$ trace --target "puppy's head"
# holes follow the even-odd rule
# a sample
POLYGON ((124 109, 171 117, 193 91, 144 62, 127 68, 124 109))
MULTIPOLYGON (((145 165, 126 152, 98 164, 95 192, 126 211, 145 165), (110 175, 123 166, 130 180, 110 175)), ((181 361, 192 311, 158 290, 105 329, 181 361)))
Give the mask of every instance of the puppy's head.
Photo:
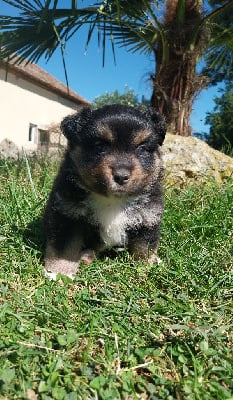
POLYGON ((165 135, 166 127, 164 118, 158 113, 152 110, 140 111, 132 107, 121 105, 109 105, 96 110, 85 108, 81 112, 65 118, 61 125, 63 132, 67 138, 69 143, 68 153, 73 161, 82 184, 86 189, 99 194, 121 196, 140 193, 146 187, 155 183, 160 175, 161 163, 159 152, 159 146, 162 145, 165 135))

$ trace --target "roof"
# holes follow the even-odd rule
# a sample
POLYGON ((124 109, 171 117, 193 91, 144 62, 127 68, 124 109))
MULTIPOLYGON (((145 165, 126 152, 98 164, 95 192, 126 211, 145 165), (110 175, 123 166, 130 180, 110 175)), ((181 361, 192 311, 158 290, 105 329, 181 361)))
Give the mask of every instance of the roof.
POLYGON ((58 80, 53 76, 48 73, 37 65, 33 63, 26 61, 21 62, 20 64, 16 64, 12 61, 6 62, 5 60, 1 62, 0 66, 3 65, 6 70, 13 73, 18 76, 22 77, 22 78, 43 88, 75 103, 78 105, 86 105, 91 104, 87 100, 83 98, 74 91, 58 80))

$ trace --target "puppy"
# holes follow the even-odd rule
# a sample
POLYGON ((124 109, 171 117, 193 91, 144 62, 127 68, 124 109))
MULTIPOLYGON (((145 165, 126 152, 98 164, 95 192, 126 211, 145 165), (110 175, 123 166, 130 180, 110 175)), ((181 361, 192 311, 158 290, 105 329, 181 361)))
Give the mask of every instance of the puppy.
POLYGON ((158 261, 156 254, 159 237, 160 223, 163 211, 163 201, 161 181, 163 171, 159 148, 163 142, 166 130, 164 118, 158 113, 151 110, 141 111, 132 107, 121 105, 109 105, 96 110, 85 108, 79 113, 66 117, 61 124, 61 128, 68 141, 68 148, 52 189, 45 212, 45 234, 47 239, 44 274, 54 280, 59 272, 72 278, 77 271, 81 260, 89 264, 96 255, 113 248, 127 249, 136 259, 141 258, 151 262, 158 261))

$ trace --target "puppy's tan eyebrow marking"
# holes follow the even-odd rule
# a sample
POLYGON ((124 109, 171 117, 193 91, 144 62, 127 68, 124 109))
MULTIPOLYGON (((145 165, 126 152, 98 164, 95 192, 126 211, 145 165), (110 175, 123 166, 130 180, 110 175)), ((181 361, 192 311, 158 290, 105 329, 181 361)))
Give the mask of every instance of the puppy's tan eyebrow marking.
POLYGON ((135 145, 137 146, 141 144, 149 138, 151 134, 148 130, 143 130, 138 132, 137 132, 135 137, 134 140, 133 139, 135 145))
POLYGON ((99 124, 97 128, 101 135, 101 138, 107 141, 112 142, 114 138, 113 137, 113 133, 109 126, 105 124, 99 124))

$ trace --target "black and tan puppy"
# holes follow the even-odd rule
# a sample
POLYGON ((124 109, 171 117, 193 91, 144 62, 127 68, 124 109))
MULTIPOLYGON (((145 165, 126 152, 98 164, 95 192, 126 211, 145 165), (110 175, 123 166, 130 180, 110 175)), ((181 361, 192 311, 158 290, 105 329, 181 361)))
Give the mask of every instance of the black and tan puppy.
POLYGON ((76 273, 80 259, 87 263, 93 261, 93 254, 98 254, 112 248, 127 248, 131 254, 152 262, 157 260, 156 254, 159 237, 160 223, 163 211, 163 199, 161 186, 162 166, 159 148, 162 144, 165 136, 165 120, 159 113, 151 111, 140 111, 132 107, 120 105, 111 105, 95 110, 86 107, 79 113, 66 117, 63 121, 61 126, 64 134, 68 140, 68 147, 64 159, 50 195, 45 214, 45 227, 47 244, 46 248, 45 275, 53 279, 59 273, 72 277, 76 273))

